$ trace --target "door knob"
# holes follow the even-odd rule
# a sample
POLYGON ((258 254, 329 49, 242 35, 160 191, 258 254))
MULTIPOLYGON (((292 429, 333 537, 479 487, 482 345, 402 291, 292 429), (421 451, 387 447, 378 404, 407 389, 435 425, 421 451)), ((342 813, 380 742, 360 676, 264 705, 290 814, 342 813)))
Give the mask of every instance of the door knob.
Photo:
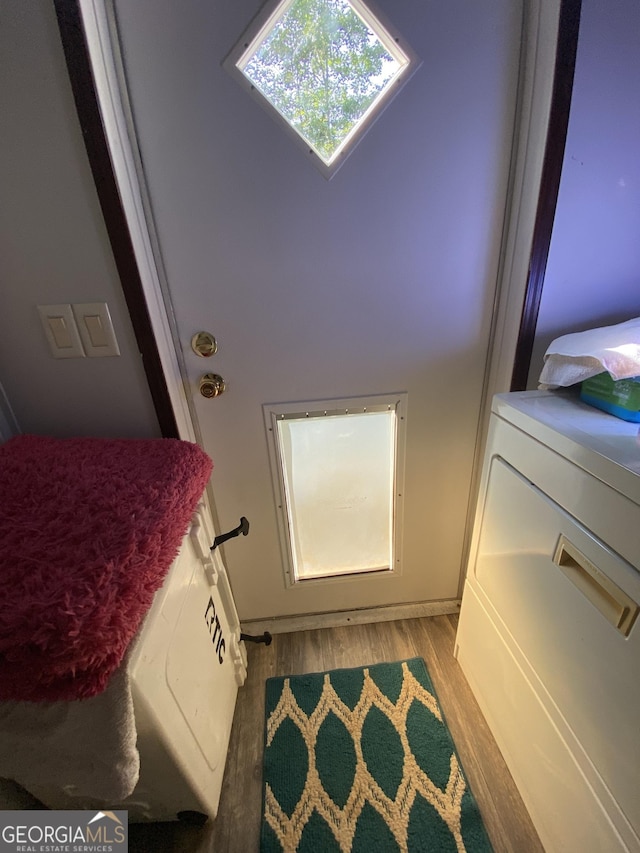
POLYGON ((202 396, 206 398, 213 398, 222 394, 226 389, 226 384, 224 380, 219 374, 211 373, 207 373, 200 378, 199 385, 199 389, 202 396))
POLYGON ((194 353, 200 357, 207 358, 216 354, 217 350, 217 342, 214 336, 210 333, 205 331, 201 331, 192 336, 191 343, 191 347, 194 353))

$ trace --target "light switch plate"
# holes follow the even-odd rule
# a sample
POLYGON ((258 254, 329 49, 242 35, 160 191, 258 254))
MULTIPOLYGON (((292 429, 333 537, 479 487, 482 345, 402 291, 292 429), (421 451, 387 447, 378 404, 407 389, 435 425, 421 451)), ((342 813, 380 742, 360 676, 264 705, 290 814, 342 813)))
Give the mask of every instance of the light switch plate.
POLYGON ((70 303, 49 305, 37 306, 45 334, 52 354, 54 358, 77 358, 86 357, 70 303))
POLYGON ((119 356, 120 354, 107 303, 74 303, 72 309, 87 357, 119 356))

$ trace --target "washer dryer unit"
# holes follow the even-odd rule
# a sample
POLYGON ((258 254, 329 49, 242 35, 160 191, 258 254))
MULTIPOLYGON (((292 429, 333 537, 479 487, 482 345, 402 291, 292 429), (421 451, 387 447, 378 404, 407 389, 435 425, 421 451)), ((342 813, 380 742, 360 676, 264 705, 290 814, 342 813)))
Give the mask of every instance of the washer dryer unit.
POLYGON ((640 441, 638 426, 592 408, 566 392, 523 392, 496 396, 494 400, 455 652, 514 778, 545 848, 554 853, 600 853, 604 851, 640 851, 640 618, 640 441))

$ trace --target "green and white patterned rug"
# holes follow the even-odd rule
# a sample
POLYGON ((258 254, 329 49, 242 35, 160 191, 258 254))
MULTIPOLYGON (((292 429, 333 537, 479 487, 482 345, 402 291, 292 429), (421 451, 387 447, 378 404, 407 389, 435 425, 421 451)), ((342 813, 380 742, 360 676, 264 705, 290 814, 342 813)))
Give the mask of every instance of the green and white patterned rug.
POLYGON ((267 681, 261 853, 361 853, 466 851, 470 853, 485 853, 492 850, 473 797, 467 785, 422 658, 300 676, 271 678, 267 681))

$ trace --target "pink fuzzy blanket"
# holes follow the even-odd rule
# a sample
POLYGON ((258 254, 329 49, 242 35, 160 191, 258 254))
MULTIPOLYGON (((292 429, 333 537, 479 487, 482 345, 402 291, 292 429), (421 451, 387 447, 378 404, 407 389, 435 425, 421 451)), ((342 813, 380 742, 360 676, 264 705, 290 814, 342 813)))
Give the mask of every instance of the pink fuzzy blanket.
POLYGON ((131 440, 57 439, 34 436, 17 436, 0 447, 0 700, 56 701, 86 698, 101 693, 119 664, 174 559, 213 467, 210 458, 196 445, 172 439, 131 440))

